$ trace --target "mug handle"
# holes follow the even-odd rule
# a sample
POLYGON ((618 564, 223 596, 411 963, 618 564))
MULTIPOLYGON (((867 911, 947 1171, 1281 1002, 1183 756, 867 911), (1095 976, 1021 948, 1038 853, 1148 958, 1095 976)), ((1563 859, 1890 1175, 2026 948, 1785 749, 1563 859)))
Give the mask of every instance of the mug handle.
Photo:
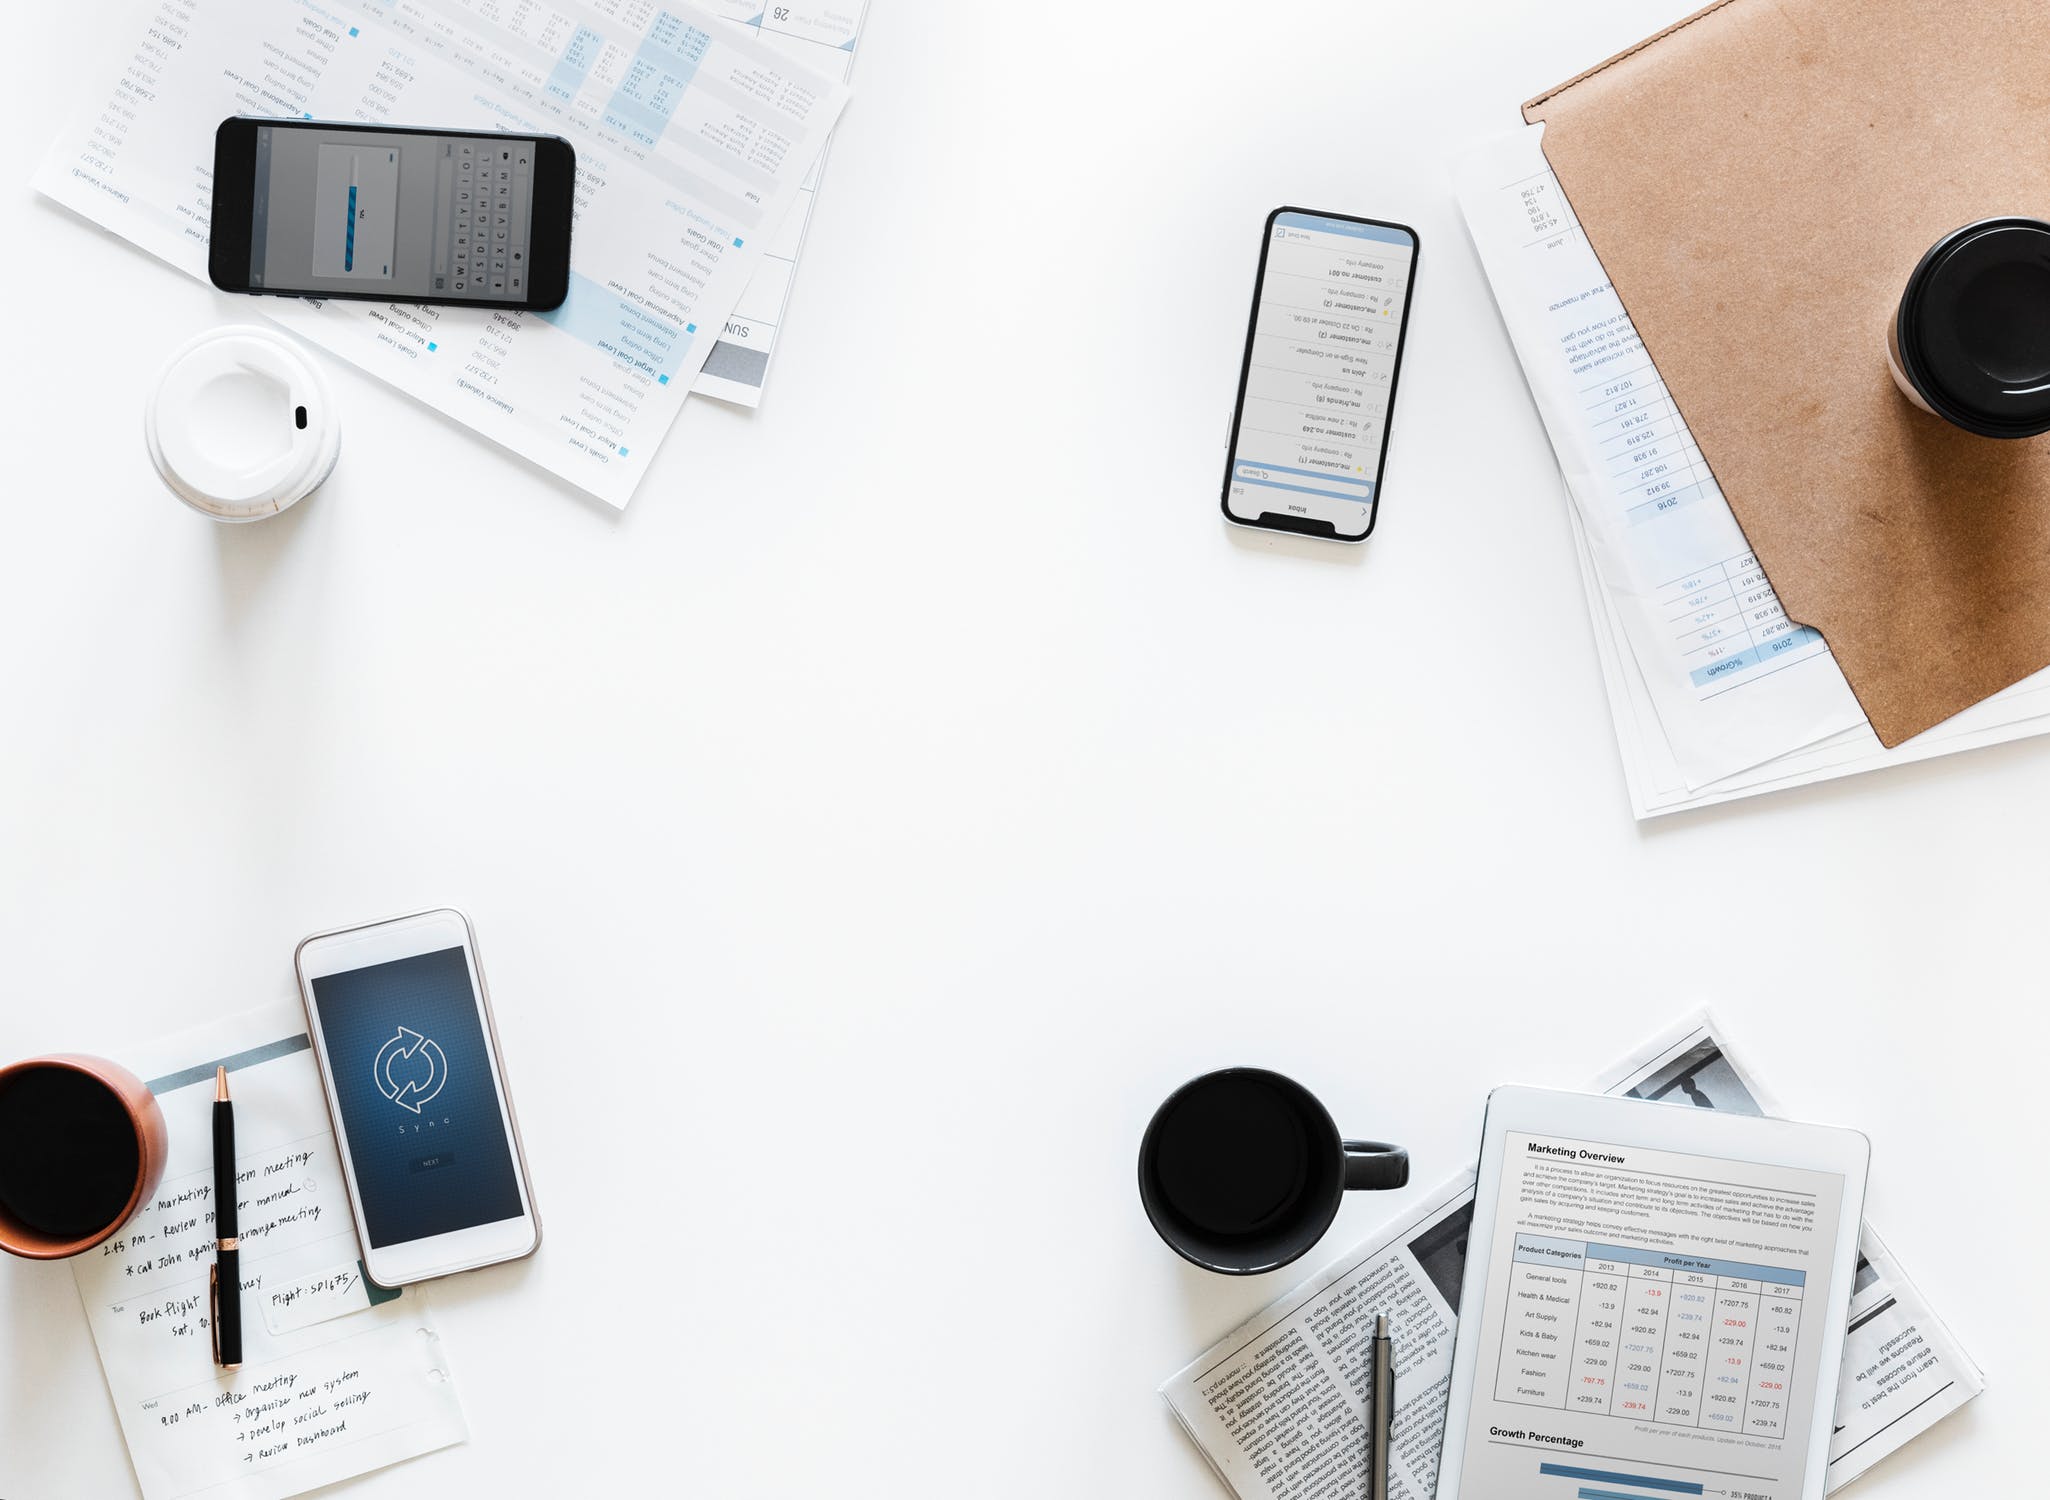
POLYGON ((1388 1143, 1345 1139, 1342 1143, 1345 1154, 1344 1186, 1346 1190, 1389 1190, 1404 1187, 1409 1181, 1409 1159, 1405 1148, 1388 1143))

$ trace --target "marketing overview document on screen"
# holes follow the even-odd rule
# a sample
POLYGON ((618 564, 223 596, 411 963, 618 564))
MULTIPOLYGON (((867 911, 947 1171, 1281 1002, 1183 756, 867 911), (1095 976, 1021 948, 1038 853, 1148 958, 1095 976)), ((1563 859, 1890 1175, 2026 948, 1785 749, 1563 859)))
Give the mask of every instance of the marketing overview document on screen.
MULTIPOLYGON (((261 309, 292 329, 614 506, 626 505, 774 236, 791 214, 848 93, 842 82, 763 42, 756 29, 683 3, 503 3, 481 0, 145 0, 126 25, 109 24, 111 55, 35 179, 39 190, 199 278, 206 276, 215 127, 233 114, 501 132, 513 138, 552 134, 570 139, 579 162, 568 301, 549 313, 344 301, 266 300, 261 309)), ((404 159, 382 161, 359 150, 326 154, 315 165, 315 194, 356 198, 370 215, 354 246, 341 237, 319 248, 314 270, 331 284, 369 291, 385 280, 394 193, 403 193, 404 159)))
POLYGON ((1840 1174, 1590 1141, 1511 1133, 1506 1140, 1492 1243, 1484 1247, 1486 1278, 1459 1489, 1461 1500, 1512 1500, 1622 1487, 1674 1495, 1742 1495, 1748 1500, 1799 1500, 1808 1463, 1812 1407, 1832 1400, 1835 1372, 1820 1369, 1826 1325, 1842 1298, 1830 1279, 1847 1184, 1840 1174))

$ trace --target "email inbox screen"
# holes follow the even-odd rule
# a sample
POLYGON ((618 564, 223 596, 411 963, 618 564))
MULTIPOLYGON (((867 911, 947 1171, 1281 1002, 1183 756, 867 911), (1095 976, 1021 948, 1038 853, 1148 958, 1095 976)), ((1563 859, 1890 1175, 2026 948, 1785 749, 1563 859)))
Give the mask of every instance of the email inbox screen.
POLYGON ((1251 521, 1266 512, 1331 523, 1341 535, 1365 532, 1375 494, 1415 244, 1404 230, 1295 213, 1277 215, 1270 233, 1228 489, 1230 513, 1251 521))

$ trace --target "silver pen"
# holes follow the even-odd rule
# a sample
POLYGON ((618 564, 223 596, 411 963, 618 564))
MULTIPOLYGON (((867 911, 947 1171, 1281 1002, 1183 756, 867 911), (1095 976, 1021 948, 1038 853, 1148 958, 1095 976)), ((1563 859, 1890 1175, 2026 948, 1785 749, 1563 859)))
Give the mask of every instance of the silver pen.
POLYGON ((1392 1431, 1394 1363, 1388 1316, 1377 1314, 1369 1370, 1370 1387, 1368 1489, 1370 1500, 1388 1500, 1392 1431))

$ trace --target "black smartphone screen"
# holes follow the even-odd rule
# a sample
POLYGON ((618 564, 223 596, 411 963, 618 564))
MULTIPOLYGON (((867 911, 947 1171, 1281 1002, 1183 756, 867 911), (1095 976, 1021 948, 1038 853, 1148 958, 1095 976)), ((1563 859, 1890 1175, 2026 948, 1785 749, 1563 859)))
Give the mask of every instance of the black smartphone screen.
POLYGON ((1374 526, 1417 258, 1418 236, 1405 225, 1282 207, 1267 220, 1227 458, 1222 503, 1226 517, 1241 524, 1347 541, 1364 540, 1374 526))
POLYGON ((239 117, 224 123, 217 137, 214 218, 209 260, 213 280, 224 289, 286 295, 464 303, 541 310, 559 305, 566 294, 574 151, 561 137, 413 130, 239 117))

